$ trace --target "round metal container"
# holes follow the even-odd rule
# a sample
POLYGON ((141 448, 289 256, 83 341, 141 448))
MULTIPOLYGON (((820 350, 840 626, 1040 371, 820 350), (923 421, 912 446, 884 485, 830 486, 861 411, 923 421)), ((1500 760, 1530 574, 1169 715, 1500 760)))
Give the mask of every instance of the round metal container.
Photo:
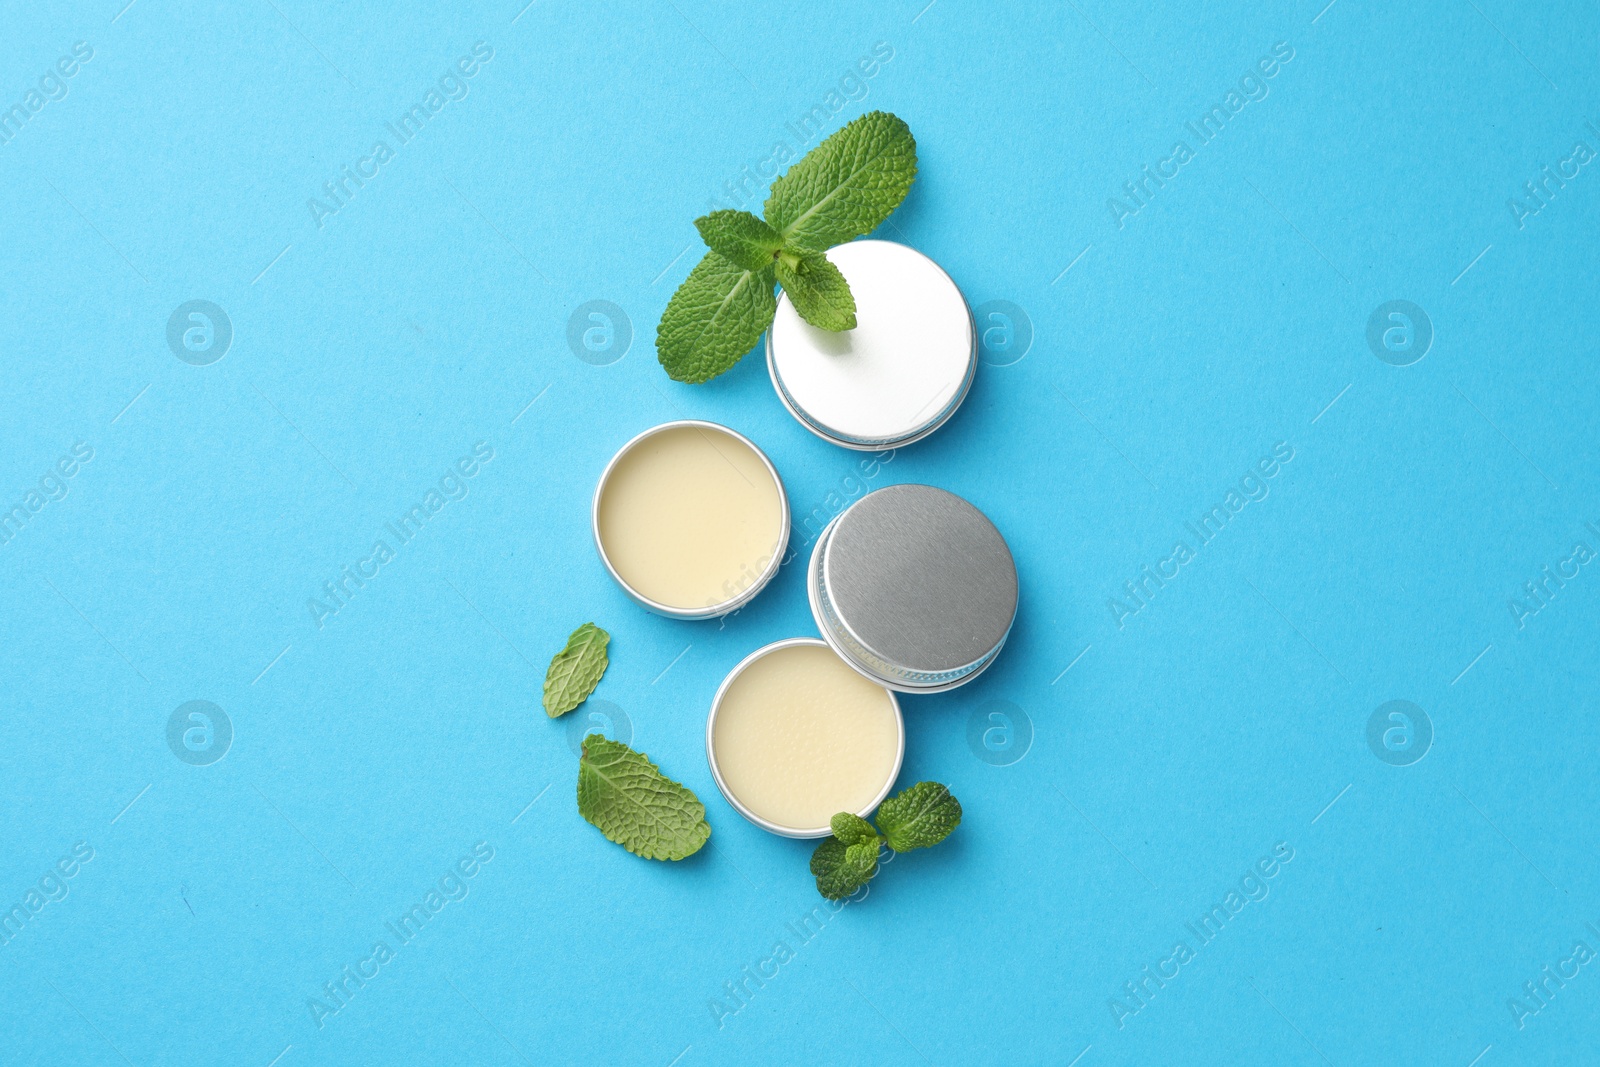
MULTIPOLYGON (((810 839, 826 837, 831 834, 831 826, 796 828, 774 823, 754 813, 737 798, 727 784, 719 767, 714 744, 714 734, 717 716, 725 695, 736 679, 753 663, 775 652, 794 646, 830 647, 825 642, 816 638, 789 638, 763 646, 746 657, 730 671, 719 687, 714 697, 706 726, 706 748, 709 768, 720 791, 731 806, 752 823, 772 833, 791 838, 810 839)), ((888 795, 900 773, 905 750, 904 722, 899 703, 893 692, 889 691, 887 695, 894 712, 899 742, 893 769, 881 790, 871 803, 855 813, 863 818, 868 817, 888 795)))
POLYGON ((927 436, 949 419, 967 395, 978 361, 978 335, 968 307, 958 287, 932 259, 905 245, 881 240, 860 240, 831 248, 825 255, 846 277, 856 304, 858 326, 851 331, 829 332, 810 326, 801 319, 785 293, 765 338, 769 374, 784 405, 807 430, 835 444, 858 450, 879 450, 906 445, 927 436))
POLYGON ((649 428, 625 443, 609 461, 597 484, 591 505, 591 529, 597 552, 610 575, 630 598, 652 612, 671 618, 690 620, 713 619, 731 613, 751 601, 780 570, 791 530, 789 502, 780 476, 766 454, 745 436, 721 424, 698 420, 676 420, 649 428), (774 481, 781 509, 780 534, 771 559, 761 574, 747 586, 724 602, 697 608, 686 608, 660 603, 638 591, 625 580, 608 556, 600 531, 600 505, 609 479, 620 461, 637 445, 656 434, 683 427, 693 427, 725 434, 744 444, 757 456, 774 481))
POLYGON ((1018 582, 1013 558, 1002 535, 978 509, 958 496, 932 486, 909 484, 885 487, 864 496, 834 520, 816 541, 808 573, 809 602, 819 631, 845 662, 873 681, 902 693, 945 692, 971 681, 993 662, 1011 631, 1018 601, 1018 582))

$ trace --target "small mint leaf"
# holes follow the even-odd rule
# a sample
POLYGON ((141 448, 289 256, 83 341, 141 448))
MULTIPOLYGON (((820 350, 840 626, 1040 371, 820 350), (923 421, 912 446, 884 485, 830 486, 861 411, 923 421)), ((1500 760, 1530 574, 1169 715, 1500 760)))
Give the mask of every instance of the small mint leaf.
POLYGON ((585 737, 579 768, 577 799, 579 813, 612 841, 639 856, 659 860, 679 860, 697 852, 711 835, 703 805, 691 790, 665 777, 646 755, 598 734, 585 737))
POLYGON ((740 268, 714 251, 708 252, 671 298, 658 326, 656 340, 658 358, 670 377, 677 381, 693 383, 705 382, 730 369, 755 345, 774 318, 776 307, 773 267, 754 272, 740 268))
POLYGON ((873 842, 847 845, 836 837, 828 837, 819 844, 813 855, 810 865, 811 872, 815 877, 819 893, 827 899, 836 900, 848 897, 876 874, 878 847, 875 834, 873 842))
POLYGON ((945 786, 935 782, 923 781, 882 802, 876 813, 876 819, 889 847, 898 853, 934 845, 946 838, 961 821, 962 807, 945 786))
POLYGON ((839 813, 832 818, 831 825, 833 836, 848 846, 870 841, 876 846, 880 838, 869 822, 851 813, 839 813))
POLYGON ((776 231, 763 220, 748 212, 736 210, 719 210, 695 220, 695 224, 707 246, 741 269, 759 271, 772 264, 776 252, 781 248, 783 243, 776 231))
POLYGON ((797 251, 821 252, 872 231, 897 208, 908 192, 917 172, 915 141, 906 123, 892 114, 876 110, 858 118, 824 140, 774 182, 764 208, 766 220, 782 237, 786 246, 797 251))
POLYGON ((559 717, 573 710, 591 695, 608 666, 607 646, 611 635, 588 621, 570 635, 564 648, 554 656, 549 666, 543 687, 543 707, 551 718, 559 717))
POLYGON ((854 329, 857 323, 855 302, 847 281, 837 267, 820 253, 804 253, 796 255, 785 251, 775 263, 777 280, 787 294, 801 318, 813 326, 834 332, 854 329))

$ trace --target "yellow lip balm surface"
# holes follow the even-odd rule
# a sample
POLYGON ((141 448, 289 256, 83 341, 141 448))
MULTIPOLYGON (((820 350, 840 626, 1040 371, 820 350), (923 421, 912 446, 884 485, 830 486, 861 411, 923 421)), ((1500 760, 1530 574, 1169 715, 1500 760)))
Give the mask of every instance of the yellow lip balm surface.
POLYGON ((876 800, 897 770, 902 730, 888 691, 850 669, 831 649, 817 644, 784 647, 753 662, 732 681, 719 704, 711 738, 717 767, 729 791, 755 815, 781 826, 799 830, 825 828, 836 813, 860 813, 876 800))
POLYGON ((783 517, 779 486, 759 455, 743 441, 713 428, 685 426, 664 430, 636 443, 613 467, 602 492, 598 513, 598 533, 607 557, 627 585, 649 599, 672 608, 697 609, 726 603, 748 588, 765 572, 781 540, 783 517))

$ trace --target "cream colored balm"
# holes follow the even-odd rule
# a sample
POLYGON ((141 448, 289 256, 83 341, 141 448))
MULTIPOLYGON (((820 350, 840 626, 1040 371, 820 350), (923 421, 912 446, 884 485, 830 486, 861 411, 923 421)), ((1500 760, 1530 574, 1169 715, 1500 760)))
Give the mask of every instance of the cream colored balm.
POLYGON ((708 422, 674 423, 636 438, 620 451, 602 481, 595 503, 595 533, 605 561, 627 590, 650 606, 683 617, 710 617, 738 606, 771 576, 775 561, 787 542, 788 513, 781 485, 765 457, 741 436, 708 422))
POLYGON ((867 814, 884 798, 898 773, 903 753, 903 722, 891 692, 858 674, 824 643, 814 639, 791 639, 757 651, 736 669, 719 693, 708 729, 708 756, 719 785, 732 804, 765 828, 791 836, 824 836, 834 815, 843 812, 867 814))

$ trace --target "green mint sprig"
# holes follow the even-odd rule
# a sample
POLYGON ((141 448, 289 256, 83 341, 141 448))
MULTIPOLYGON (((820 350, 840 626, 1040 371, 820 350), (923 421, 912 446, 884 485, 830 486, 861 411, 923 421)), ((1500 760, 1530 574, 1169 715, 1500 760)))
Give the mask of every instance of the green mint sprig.
POLYGON ((646 755, 596 733, 584 739, 577 786, 577 803, 580 814, 607 838, 635 855, 657 860, 681 860, 698 851, 710 837, 711 829, 705 818, 705 808, 691 790, 664 776, 646 755))
POLYGON ((866 820, 850 813, 838 813, 831 821, 832 835, 817 846, 809 865, 821 896, 835 901, 849 896, 877 874, 879 847, 884 844, 897 853, 933 846, 946 838, 960 823, 963 809, 945 785, 925 780, 884 801, 876 811, 877 829, 866 820))
POLYGON ((840 813, 831 820, 833 835, 819 844, 812 857, 810 869, 816 879, 819 892, 827 899, 841 899, 848 896, 874 876, 877 870, 879 847, 883 840, 866 820, 849 813, 840 813))
POLYGON ((552 658, 543 686, 543 706, 550 718, 557 718, 575 709, 594 692, 608 665, 607 648, 611 635, 588 621, 570 635, 564 648, 552 658))
POLYGON ((824 255, 829 248, 871 232, 901 204, 917 173, 916 144, 907 124, 888 112, 874 111, 859 117, 828 137, 774 182, 764 206, 765 220, 743 210, 718 210, 695 221, 709 251, 671 298, 658 326, 656 342, 659 361, 674 380, 700 384, 727 371, 755 346, 776 315, 775 285, 781 285, 803 320, 823 330, 840 331, 856 327, 856 307, 846 279, 824 255))

